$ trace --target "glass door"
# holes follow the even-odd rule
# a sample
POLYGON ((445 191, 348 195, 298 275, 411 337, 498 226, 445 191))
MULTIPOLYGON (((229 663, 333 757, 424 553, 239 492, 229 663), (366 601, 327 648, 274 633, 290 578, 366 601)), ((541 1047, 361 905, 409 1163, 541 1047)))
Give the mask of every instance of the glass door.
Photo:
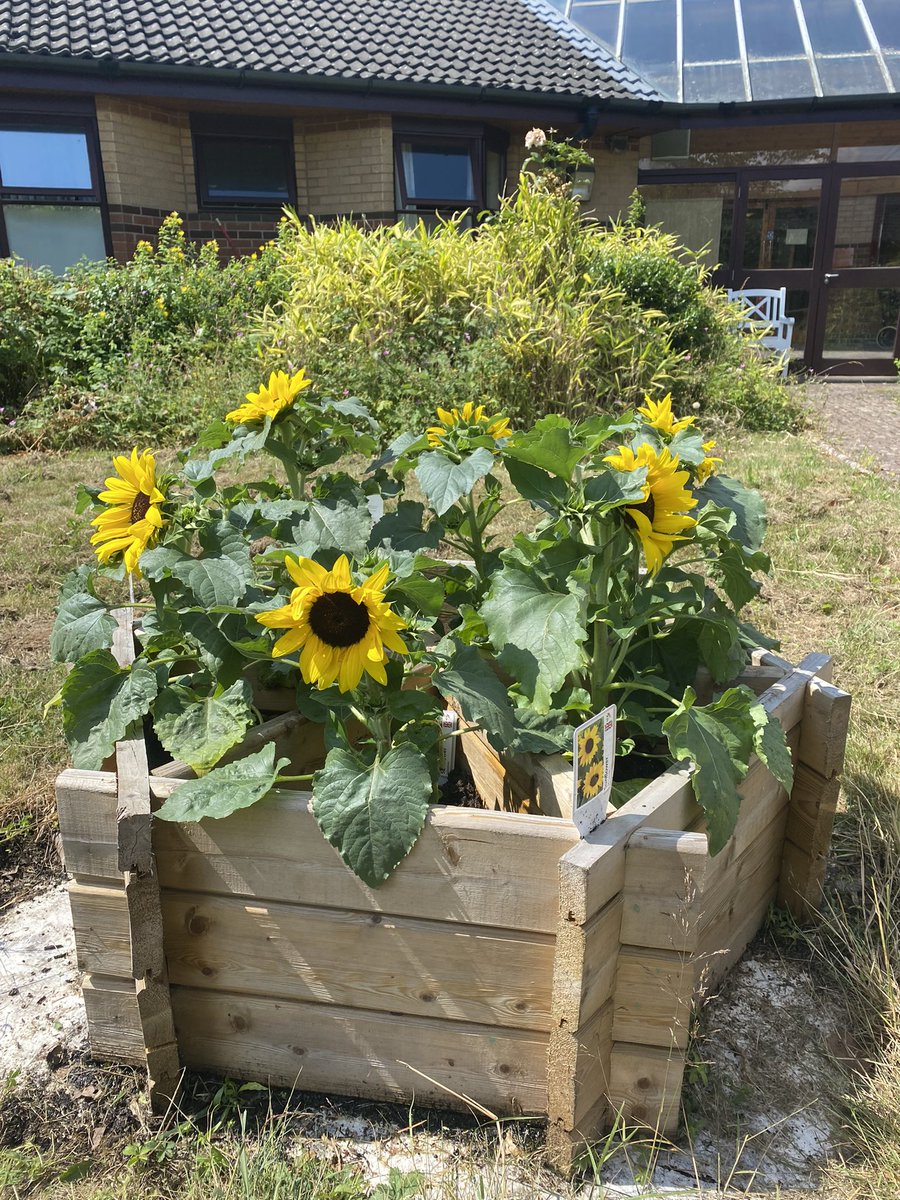
POLYGON ((872 175, 870 165, 867 174, 860 173, 867 168, 839 168, 833 185, 834 199, 828 233, 828 251, 822 277, 822 293, 811 362, 814 369, 832 374, 894 375, 894 361, 900 354, 898 342, 898 319, 900 315, 900 173, 872 175))

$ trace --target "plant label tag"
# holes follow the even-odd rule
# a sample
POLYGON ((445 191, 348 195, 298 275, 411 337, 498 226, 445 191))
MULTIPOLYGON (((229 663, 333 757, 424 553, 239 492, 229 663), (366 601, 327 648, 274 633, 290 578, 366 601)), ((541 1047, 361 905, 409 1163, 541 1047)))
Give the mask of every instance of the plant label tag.
POLYGON ((616 711, 615 705, 610 705, 577 728, 573 734, 573 819, 583 837, 605 820, 613 782, 615 751, 616 711))

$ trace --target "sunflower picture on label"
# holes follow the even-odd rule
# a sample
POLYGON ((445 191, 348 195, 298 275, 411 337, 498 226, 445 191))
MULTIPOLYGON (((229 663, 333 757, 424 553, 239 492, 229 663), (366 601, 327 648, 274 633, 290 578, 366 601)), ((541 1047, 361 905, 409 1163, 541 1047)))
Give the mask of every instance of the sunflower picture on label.
POLYGON ((588 833, 605 819, 612 786, 615 748, 616 711, 614 704, 591 717, 573 732, 573 820, 583 835, 588 833))

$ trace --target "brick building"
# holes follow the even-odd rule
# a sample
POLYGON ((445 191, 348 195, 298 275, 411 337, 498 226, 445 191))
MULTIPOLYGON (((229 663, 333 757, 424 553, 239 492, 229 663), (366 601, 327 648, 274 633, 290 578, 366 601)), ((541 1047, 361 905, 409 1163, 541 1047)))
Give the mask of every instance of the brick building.
POLYGON ((126 258, 175 209, 192 239, 216 238, 225 254, 247 253, 272 234, 285 204, 320 220, 342 215, 373 223, 489 209, 517 177, 528 128, 538 125, 585 141, 597 169, 589 206, 602 220, 617 216, 640 181, 651 214, 718 265, 715 281, 733 286, 787 286, 800 347, 810 364, 827 370, 886 373, 895 354, 900 282, 900 9, 895 0, 451 0, 416 5, 407 0, 227 0, 216 5, 193 0, 0 0, 0 251, 61 270, 82 256, 126 258))

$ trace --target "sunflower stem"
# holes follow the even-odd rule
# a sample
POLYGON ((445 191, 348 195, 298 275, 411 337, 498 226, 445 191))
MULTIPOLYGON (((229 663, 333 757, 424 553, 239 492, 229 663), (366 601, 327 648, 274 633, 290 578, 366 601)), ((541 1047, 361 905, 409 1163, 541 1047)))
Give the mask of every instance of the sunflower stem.
POLYGON ((305 479, 298 470, 295 464, 286 460, 282 460, 289 487, 293 498, 299 500, 304 498, 305 494, 305 479))
POLYGON ((473 560, 479 578, 484 580, 484 547, 482 537, 482 530, 479 524, 477 513, 471 492, 466 498, 462 507, 468 518, 468 522, 471 533, 468 548, 473 560))

